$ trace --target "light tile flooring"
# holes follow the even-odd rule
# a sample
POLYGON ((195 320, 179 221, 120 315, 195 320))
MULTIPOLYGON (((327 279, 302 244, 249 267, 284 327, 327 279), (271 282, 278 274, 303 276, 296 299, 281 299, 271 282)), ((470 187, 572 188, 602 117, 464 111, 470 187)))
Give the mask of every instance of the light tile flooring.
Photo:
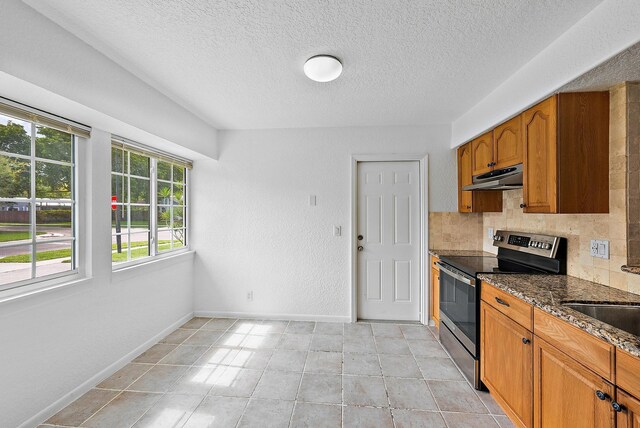
POLYGON ((351 427, 499 427, 512 426, 488 393, 477 392, 469 386, 428 327, 413 324, 371 323, 343 324, 335 323, 194 318, 47 421, 42 427, 60 426, 71 427, 351 427))

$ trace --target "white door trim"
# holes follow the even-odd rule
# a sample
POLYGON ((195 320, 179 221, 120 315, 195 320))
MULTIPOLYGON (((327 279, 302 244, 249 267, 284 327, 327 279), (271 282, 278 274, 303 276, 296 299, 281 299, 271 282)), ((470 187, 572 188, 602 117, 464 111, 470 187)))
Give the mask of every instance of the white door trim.
POLYGON ((428 255, 427 251, 428 247, 428 175, 427 171, 428 161, 428 154, 353 154, 351 158, 351 224, 350 231, 351 261, 350 265, 351 273, 351 322, 357 322, 357 240, 355 234, 357 230, 357 177, 358 162, 385 161, 419 161, 420 188, 420 292, 420 320, 421 324, 427 324, 431 314, 427 314, 428 307, 427 303, 429 299, 428 292, 428 255))

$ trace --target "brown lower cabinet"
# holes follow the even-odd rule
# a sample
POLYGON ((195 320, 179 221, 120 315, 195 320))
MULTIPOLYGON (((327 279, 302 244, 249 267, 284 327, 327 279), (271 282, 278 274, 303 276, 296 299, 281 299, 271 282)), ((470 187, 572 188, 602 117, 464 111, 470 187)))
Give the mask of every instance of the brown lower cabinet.
POLYGON ((481 328, 483 333, 481 337, 481 379, 491 392, 495 400, 500 404, 511 419, 517 426, 526 427, 532 427, 532 392, 533 388, 532 377, 532 360, 533 352, 532 345, 533 337, 532 333, 485 302, 481 302, 481 328))
POLYGON ((517 427, 558 428, 580 427, 589 428, 640 428, 640 381, 640 358, 624 352, 560 319, 533 307, 529 304, 486 283, 481 282, 481 378, 491 394, 517 427))
POLYGON ((566 427, 592 427, 596 428, 615 427, 615 413, 611 405, 614 394, 614 386, 542 339, 534 337, 534 426, 538 428, 543 427, 561 428, 566 427))
POLYGON ((620 406, 618 411, 616 420, 618 428, 640 428, 640 401, 627 393, 621 389, 617 389, 616 398, 616 403, 620 406))

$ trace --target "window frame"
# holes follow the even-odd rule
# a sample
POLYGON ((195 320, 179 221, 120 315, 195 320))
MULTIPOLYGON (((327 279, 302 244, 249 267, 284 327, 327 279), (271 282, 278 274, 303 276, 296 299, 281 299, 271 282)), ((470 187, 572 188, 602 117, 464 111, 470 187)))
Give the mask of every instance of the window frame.
POLYGON ((49 283, 55 283, 59 280, 70 281, 79 278, 81 273, 80 238, 80 233, 81 214, 78 206, 79 190, 78 170, 79 144, 80 137, 73 132, 63 131, 71 136, 71 161, 63 161, 36 156, 36 144, 38 136, 38 127, 57 129, 45 124, 41 124, 36 120, 26 120, 13 115, 0 112, 3 117, 28 123, 31 127, 29 135, 30 139, 29 155, 0 151, 1 156, 29 161, 29 197, 0 197, 0 203, 7 202, 27 203, 29 208, 29 243, 11 243, 11 241, 0 243, 0 248, 8 248, 22 246, 29 246, 31 257, 31 278, 0 284, 0 297, 21 293, 23 289, 26 294, 34 288, 46 287, 49 283), (38 205, 46 202, 62 203, 69 204, 71 211, 71 238, 54 238, 46 242, 70 243, 71 254, 70 259, 70 269, 65 271, 41 276, 37 276, 37 247, 45 243, 37 239, 38 221, 37 222, 38 205), (37 166, 38 162, 50 165, 57 165, 71 168, 70 181, 70 198, 43 198, 37 196, 37 166))
MULTIPOLYGON (((189 194, 190 190, 190 163, 178 159, 174 160, 161 153, 156 154, 150 149, 138 149, 137 145, 116 141, 112 141, 110 177, 117 175, 128 178, 127 183, 127 198, 129 202, 116 202, 117 206, 127 207, 127 229, 129 230, 126 234, 129 238, 127 242, 127 261, 119 262, 113 262, 113 257, 111 261, 112 271, 114 272, 145 264, 191 251, 190 244, 189 210, 188 208, 190 200, 189 194), (163 251, 159 251, 158 228, 157 214, 159 205, 157 192, 158 188, 158 162, 166 162, 172 165, 172 179, 173 177, 173 165, 184 168, 184 209, 186 213, 183 228, 187 243, 182 247, 163 251), (150 191, 149 200, 149 255, 131 260, 130 236, 131 222, 130 181, 131 177, 138 179, 143 177, 131 174, 131 153, 149 157, 149 187, 150 191), (127 156, 127 173, 114 172, 113 167, 113 148, 123 151, 127 156)), ((112 224, 110 245, 113 245, 113 239, 116 235, 112 224)), ((121 231, 120 235, 125 237, 125 233, 121 231)), ((166 180, 160 179, 160 182, 166 183, 166 180)), ((133 206, 142 206, 135 203, 133 206)), ((113 187, 111 193, 113 197, 113 187)), ((169 230, 173 232, 174 228, 169 230)))

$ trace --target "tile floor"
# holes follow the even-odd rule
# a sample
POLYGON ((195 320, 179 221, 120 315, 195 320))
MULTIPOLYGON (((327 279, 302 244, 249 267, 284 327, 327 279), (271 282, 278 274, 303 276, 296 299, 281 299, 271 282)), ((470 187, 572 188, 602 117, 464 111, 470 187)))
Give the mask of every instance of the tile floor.
POLYGON ((139 356, 129 364, 48 420, 42 427, 280 427, 501 427, 512 426, 488 393, 477 392, 467 384, 429 328, 413 324, 371 323, 343 324, 335 323, 194 318, 139 356))

